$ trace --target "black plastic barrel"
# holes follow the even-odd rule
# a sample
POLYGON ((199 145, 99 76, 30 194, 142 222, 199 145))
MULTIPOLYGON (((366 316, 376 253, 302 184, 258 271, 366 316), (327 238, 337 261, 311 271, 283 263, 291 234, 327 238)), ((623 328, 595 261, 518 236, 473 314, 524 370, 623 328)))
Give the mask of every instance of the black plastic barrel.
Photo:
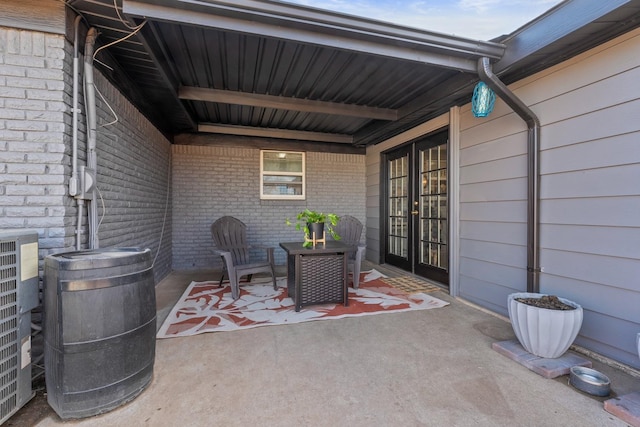
POLYGON ((48 403, 62 419, 87 417, 107 412, 135 398, 151 382, 155 355, 156 312, 155 289, 150 251, 136 248, 114 248, 61 253, 45 257, 44 300, 45 375, 48 403))

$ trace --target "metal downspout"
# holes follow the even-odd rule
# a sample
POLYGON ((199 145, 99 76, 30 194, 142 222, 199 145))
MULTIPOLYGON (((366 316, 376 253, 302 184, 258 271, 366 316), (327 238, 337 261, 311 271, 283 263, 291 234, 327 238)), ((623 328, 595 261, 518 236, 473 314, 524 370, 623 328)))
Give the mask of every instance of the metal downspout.
POLYGON ((539 293, 539 275, 540 271, 539 258, 539 238, 540 234, 539 230, 540 198, 539 190, 540 184, 539 159, 540 143, 540 122, 536 115, 493 73, 489 57, 483 57, 478 60, 478 73, 481 80, 485 83, 526 122, 528 129, 528 202, 527 225, 527 292, 539 293))

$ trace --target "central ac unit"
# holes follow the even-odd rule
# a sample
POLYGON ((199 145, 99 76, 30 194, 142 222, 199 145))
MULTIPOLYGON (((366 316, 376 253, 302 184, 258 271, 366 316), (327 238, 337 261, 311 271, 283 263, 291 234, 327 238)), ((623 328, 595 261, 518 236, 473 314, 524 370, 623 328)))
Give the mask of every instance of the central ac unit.
POLYGON ((33 397, 31 369, 31 310, 37 306, 39 301, 38 250, 38 232, 27 230, 0 230, 0 425, 4 422, 22 407, 33 397))

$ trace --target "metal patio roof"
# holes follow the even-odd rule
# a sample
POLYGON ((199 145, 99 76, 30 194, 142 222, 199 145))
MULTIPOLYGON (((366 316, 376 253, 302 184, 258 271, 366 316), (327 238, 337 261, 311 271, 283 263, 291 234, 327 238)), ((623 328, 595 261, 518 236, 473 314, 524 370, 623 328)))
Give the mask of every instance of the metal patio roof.
POLYGON ((98 45, 106 45, 133 33, 135 27, 145 23, 134 35, 101 51, 97 58, 109 67, 97 65, 159 129, 177 143, 216 144, 222 141, 261 145, 276 143, 280 146, 322 149, 328 151, 361 152, 361 147, 378 143, 446 111, 452 106, 469 103, 474 84, 478 81, 476 70, 478 58, 489 57, 494 65, 494 72, 508 84, 566 59, 634 28, 640 24, 640 0, 568 0, 511 34, 492 41, 480 41, 419 30, 362 18, 269 0, 117 0, 117 10, 113 0, 68 0, 66 4, 83 16, 85 23, 99 29, 98 45))

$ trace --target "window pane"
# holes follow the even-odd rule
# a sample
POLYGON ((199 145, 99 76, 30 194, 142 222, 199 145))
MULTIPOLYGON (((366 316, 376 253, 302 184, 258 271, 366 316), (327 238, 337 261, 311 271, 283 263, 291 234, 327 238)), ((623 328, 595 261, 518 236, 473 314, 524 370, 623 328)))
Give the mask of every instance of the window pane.
POLYGON ((265 184, 263 188, 263 194, 268 195, 302 195, 302 184, 297 184, 293 183, 284 185, 282 184, 265 184))
POLYGON ((302 176, 294 176, 274 175, 264 175, 264 184, 273 183, 281 183, 285 184, 294 183, 302 183, 302 176))
POLYGON ((272 199, 304 199, 304 189, 305 185, 304 172, 304 153, 297 152, 261 151, 261 198, 272 199))
POLYGON ((280 152, 263 152, 264 157, 263 160, 263 168, 265 172, 302 172, 302 153, 280 152))

